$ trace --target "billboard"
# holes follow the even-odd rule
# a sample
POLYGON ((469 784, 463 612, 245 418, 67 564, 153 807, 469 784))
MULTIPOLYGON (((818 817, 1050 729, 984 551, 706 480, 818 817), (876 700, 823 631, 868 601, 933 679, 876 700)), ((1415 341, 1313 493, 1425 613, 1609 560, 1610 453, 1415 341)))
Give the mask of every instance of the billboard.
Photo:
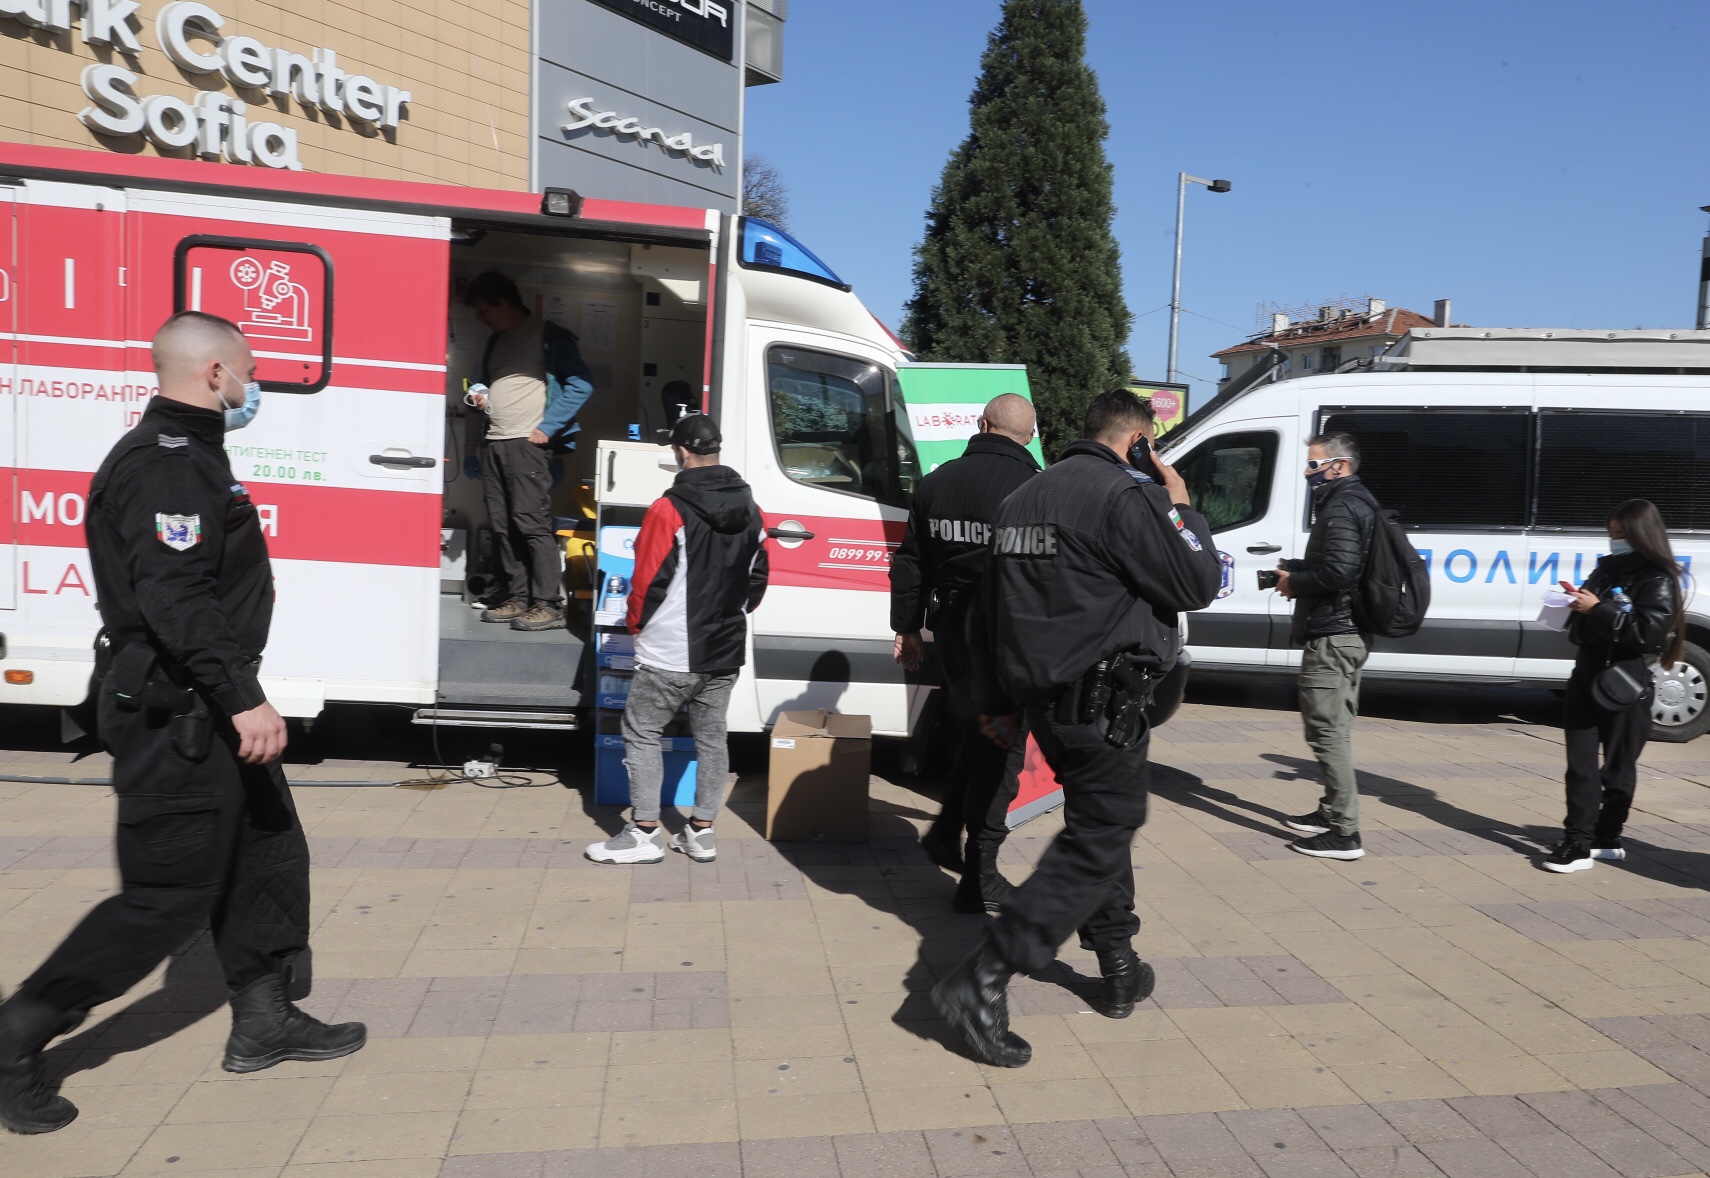
POLYGON ((1186 418, 1189 389, 1188 385, 1146 381, 1132 377, 1126 387, 1136 394, 1150 399, 1156 414, 1156 437, 1161 438, 1170 430, 1181 424, 1186 418))
MULTIPOLYGON (((911 364, 899 366, 898 376, 922 475, 961 455, 969 438, 978 432, 978 419, 985 404, 1002 393, 1016 393, 1032 401, 1025 365, 933 364, 911 364)), ((1043 467, 1044 460, 1037 436, 1027 447, 1043 467)))

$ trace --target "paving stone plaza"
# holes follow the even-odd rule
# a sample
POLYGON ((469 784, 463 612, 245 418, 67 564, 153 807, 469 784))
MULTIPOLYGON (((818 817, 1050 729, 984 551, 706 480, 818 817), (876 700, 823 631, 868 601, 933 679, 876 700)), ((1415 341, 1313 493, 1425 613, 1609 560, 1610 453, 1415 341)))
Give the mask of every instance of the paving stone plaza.
MULTIPOLYGON (((1308 809, 1317 795, 1296 717, 1285 709, 1193 702, 1155 736, 1153 814, 1134 844, 1142 955, 1157 966, 1157 994, 1125 1022, 1101 1018, 1084 1004, 1097 962, 1070 943, 1052 969, 1011 986, 1014 1023, 1036 1052, 1024 1069, 985 1069, 948 1043, 925 992, 978 939, 983 919, 950 912, 952 883, 914 844, 936 802, 895 773, 873 778, 870 843, 845 847, 764 842, 764 762, 740 758, 715 865, 594 866, 581 849, 618 827, 616 810, 594 810, 575 789, 385 788, 419 772, 394 761, 324 761, 291 769, 315 861, 312 1014, 367 1022, 369 1046, 346 1059, 229 1077, 218 1066, 230 1019, 205 937, 49 1053, 81 1118, 55 1135, 0 1138, 0 1175, 21 1178, 200 1173, 250 1178, 558 1178, 1071 1175, 1104 1178, 1377 1178, 1658 1178, 1710 1172, 1710 755, 1702 746, 1653 745, 1645 752, 1626 862, 1555 876, 1536 864, 1562 818, 1560 731, 1495 709, 1476 723, 1398 704, 1361 718, 1356 735, 1367 858, 1346 864, 1290 854, 1278 816, 1308 809)), ((0 984, 14 986, 114 882, 110 861, 112 792, 94 785, 0 783, 0 984)), ((105 775, 105 760, 26 750, 0 754, 0 775, 83 779, 105 775)), ((1050 815, 1022 828, 1004 850, 1006 874, 1020 881, 1058 825, 1050 815)))

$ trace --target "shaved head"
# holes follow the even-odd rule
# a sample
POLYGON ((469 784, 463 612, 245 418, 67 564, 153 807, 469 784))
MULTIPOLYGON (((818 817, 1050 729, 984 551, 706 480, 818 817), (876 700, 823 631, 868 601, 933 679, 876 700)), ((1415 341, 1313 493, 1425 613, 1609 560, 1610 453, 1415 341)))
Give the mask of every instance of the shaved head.
POLYGON ((988 429, 1001 434, 1023 445, 1027 444, 1034 435, 1036 417, 1034 408, 1027 398, 1015 393, 1005 393, 994 398, 985 407, 982 413, 982 419, 988 429))
POLYGON ((253 377, 254 361, 250 346, 236 325, 221 317, 197 311, 175 313, 156 333, 152 341, 152 356, 162 396, 211 409, 222 408, 221 390, 226 404, 242 404, 241 385, 253 377))

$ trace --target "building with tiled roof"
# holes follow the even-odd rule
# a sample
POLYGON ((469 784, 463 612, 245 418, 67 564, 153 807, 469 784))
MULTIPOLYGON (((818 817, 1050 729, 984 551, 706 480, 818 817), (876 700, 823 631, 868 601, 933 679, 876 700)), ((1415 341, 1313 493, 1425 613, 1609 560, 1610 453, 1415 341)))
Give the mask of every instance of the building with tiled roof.
POLYGON ((1242 343, 1211 354, 1224 365, 1220 386, 1242 375, 1253 365, 1267 363, 1272 351, 1280 351, 1284 358, 1277 380, 1335 371, 1354 360, 1369 361, 1412 329, 1450 326, 1450 300, 1437 300, 1433 317, 1402 308, 1390 308, 1383 299, 1366 299, 1364 309, 1331 303, 1317 309, 1316 317, 1294 320, 1285 312, 1272 313, 1270 329, 1242 343))

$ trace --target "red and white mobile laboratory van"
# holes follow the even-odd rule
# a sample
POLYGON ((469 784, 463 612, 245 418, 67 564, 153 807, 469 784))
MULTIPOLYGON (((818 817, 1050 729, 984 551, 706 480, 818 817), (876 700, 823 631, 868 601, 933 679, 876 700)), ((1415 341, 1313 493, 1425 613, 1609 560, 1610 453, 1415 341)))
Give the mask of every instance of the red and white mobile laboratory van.
POLYGON ((583 629, 530 634, 482 623, 462 591, 469 555, 486 550, 477 453, 483 418, 463 405, 463 385, 480 361, 486 334, 460 302, 461 284, 489 267, 511 274, 536 312, 573 330, 594 373, 595 394, 580 415, 582 445, 557 468, 555 508, 572 517, 577 486, 587 486, 613 520, 647 505, 675 473, 654 438, 674 404, 695 404, 719 419, 726 460, 749 480, 770 528, 771 589, 752 623, 750 660, 730 712, 733 729, 760 731, 784 708, 829 707, 872 716, 875 733, 904 735, 925 689, 907 684, 890 655, 887 572, 916 470, 895 372, 904 350, 828 267, 768 224, 706 210, 357 178, 10 144, 0 145, 0 480, 9 506, 0 521, 0 703, 74 705, 85 697, 98 622, 83 529, 90 476, 154 391, 148 339, 174 310, 200 308, 238 322, 258 355, 265 398, 255 423, 227 438, 233 469, 260 508, 275 565, 278 604, 261 680, 283 714, 311 718, 333 700, 408 705, 426 722, 569 727, 591 688, 583 629))

